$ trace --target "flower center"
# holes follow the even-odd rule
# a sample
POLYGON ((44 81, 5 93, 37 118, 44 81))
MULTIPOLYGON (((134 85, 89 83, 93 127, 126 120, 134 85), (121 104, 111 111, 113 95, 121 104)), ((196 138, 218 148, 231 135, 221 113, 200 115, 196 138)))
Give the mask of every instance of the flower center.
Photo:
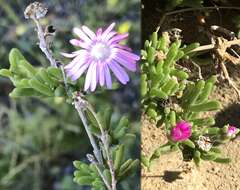
POLYGON ((98 60, 102 61, 106 59, 110 56, 111 52, 111 49, 105 44, 101 43, 97 43, 92 47, 91 54, 96 60, 98 60))

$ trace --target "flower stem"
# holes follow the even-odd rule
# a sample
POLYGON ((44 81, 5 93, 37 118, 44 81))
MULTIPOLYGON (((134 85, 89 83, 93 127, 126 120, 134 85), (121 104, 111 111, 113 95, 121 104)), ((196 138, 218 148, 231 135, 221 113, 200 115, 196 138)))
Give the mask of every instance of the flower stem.
POLYGON ((39 46, 42 51, 46 56, 47 58, 50 62, 51 66, 56 67, 57 65, 55 60, 53 56, 52 55, 51 51, 48 47, 47 43, 45 39, 44 33, 41 25, 38 19, 34 18, 33 20, 35 23, 37 27, 37 31, 39 40, 39 46))
POLYGON ((104 129, 101 123, 98 119, 97 115, 94 111, 92 107, 89 105, 87 106, 88 110, 92 113, 96 120, 100 129, 101 133, 101 139, 103 146, 107 159, 107 163, 110 171, 112 182, 111 187, 112 185, 112 190, 116 190, 116 186, 117 182, 115 177, 115 173, 113 163, 112 157, 110 153, 109 142, 108 134, 107 133, 104 129))
POLYGON ((75 109, 77 110, 81 120, 82 120, 83 125, 85 129, 91 144, 93 148, 93 152, 98 162, 101 164, 103 163, 101 152, 98 147, 94 137, 91 132, 89 127, 87 123, 86 117, 83 110, 84 108, 83 104, 85 104, 85 100, 82 101, 78 99, 74 101, 75 109))

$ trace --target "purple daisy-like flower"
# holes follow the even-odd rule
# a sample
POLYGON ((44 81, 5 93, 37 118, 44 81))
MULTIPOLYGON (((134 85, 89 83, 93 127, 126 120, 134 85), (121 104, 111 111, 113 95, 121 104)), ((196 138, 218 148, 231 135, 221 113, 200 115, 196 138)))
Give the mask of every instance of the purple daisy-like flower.
POLYGON ((125 69, 134 72, 136 71, 136 63, 139 59, 139 56, 131 52, 132 50, 127 46, 120 44, 120 42, 128 37, 128 34, 119 34, 113 30, 115 23, 113 23, 103 31, 102 28, 99 28, 96 33, 96 34, 86 26, 82 26, 81 28, 74 28, 73 31, 79 38, 70 40, 70 43, 81 48, 80 50, 70 53, 62 53, 63 56, 74 59, 65 67, 68 78, 69 77, 74 81, 78 79, 82 74, 86 72, 86 76, 85 80, 84 89, 85 91, 89 89, 93 92, 96 88, 98 83, 102 86, 106 85, 109 90, 112 86, 112 81, 111 72, 115 75, 118 80, 123 84, 125 84, 129 81, 129 77, 125 69))
POLYGON ((177 142, 178 141, 184 141, 188 139, 191 135, 191 125, 188 123, 184 121, 181 121, 177 123, 175 127, 171 130, 171 138, 172 140, 177 142))

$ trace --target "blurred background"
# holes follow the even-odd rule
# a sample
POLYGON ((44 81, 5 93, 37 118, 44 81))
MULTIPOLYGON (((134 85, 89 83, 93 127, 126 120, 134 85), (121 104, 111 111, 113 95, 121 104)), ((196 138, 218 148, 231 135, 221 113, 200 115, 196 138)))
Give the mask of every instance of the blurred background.
MULTIPOLYGON (((86 190, 90 188, 77 186, 72 180, 73 168, 72 162, 75 160, 86 160, 85 154, 92 151, 78 117, 72 106, 65 103, 60 99, 57 98, 50 101, 46 101, 33 98, 24 98, 15 100, 9 99, 8 95, 11 91, 13 87, 10 81, 6 78, 0 77, 0 186, 0 190, 86 190)), ((116 22, 116 28, 120 33, 129 32, 130 36, 127 43, 135 52, 139 54, 140 48, 140 4, 139 0, 130 0, 126 1, 118 0, 48 0, 40 2, 45 3, 49 9, 47 17, 42 20, 43 25, 52 24, 57 30, 57 34, 54 43, 54 54, 57 59, 62 59, 59 52, 69 52, 73 51, 73 47, 69 43, 69 39, 73 38, 72 28, 84 24, 95 30, 99 27, 106 26, 113 22, 116 22)), ((0 0, 0 69, 9 67, 8 56, 9 51, 14 47, 18 48, 23 54, 29 62, 36 66, 48 63, 37 45, 37 37, 34 25, 31 21, 25 20, 23 12, 27 5, 34 1, 18 0, 0 0)), ((108 91, 104 93, 97 93, 90 97, 91 103, 95 106, 97 110, 102 109, 108 105, 112 106, 114 110, 113 120, 117 120, 122 115, 128 116, 132 124, 132 132, 137 133, 137 138, 133 141, 129 142, 129 157, 139 157, 139 122, 140 114, 139 109, 138 78, 138 74, 135 73, 131 75, 131 81, 129 85, 120 87, 114 91, 108 91)), ((139 170, 136 175, 121 184, 121 189, 139 189, 139 170)), ((68 59, 63 59, 67 63, 68 59)))

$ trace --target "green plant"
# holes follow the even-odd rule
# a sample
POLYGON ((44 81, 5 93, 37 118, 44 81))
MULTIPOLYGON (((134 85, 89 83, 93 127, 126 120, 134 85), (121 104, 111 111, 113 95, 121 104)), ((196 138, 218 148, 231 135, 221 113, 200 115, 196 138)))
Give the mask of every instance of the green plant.
POLYGON ((217 146, 226 140, 228 126, 226 126, 222 129, 214 126, 215 122, 214 117, 204 117, 205 112, 214 111, 221 109, 221 105, 219 101, 210 99, 209 96, 214 89, 214 84, 217 78, 213 76, 206 80, 203 79, 195 81, 189 78, 188 73, 177 63, 182 59, 189 59, 195 54, 191 51, 198 47, 199 43, 195 43, 188 45, 181 45, 181 41, 170 42, 168 33, 164 33, 159 39, 157 31, 151 35, 151 39, 145 42, 144 50, 142 50, 141 81, 141 90, 143 110, 150 119, 156 122, 158 126, 164 126, 166 135, 168 138, 168 142, 155 150, 153 154, 147 157, 143 155, 142 161, 148 168, 152 161, 159 157, 163 154, 175 150, 182 150, 184 160, 194 160, 198 166, 201 160, 209 160, 217 162, 229 162, 229 158, 221 158, 220 151, 217 146), (191 126, 191 136, 185 140, 174 141, 172 135, 174 128, 182 121, 183 121, 191 126), (203 144, 208 144, 209 148, 204 148, 203 144))

